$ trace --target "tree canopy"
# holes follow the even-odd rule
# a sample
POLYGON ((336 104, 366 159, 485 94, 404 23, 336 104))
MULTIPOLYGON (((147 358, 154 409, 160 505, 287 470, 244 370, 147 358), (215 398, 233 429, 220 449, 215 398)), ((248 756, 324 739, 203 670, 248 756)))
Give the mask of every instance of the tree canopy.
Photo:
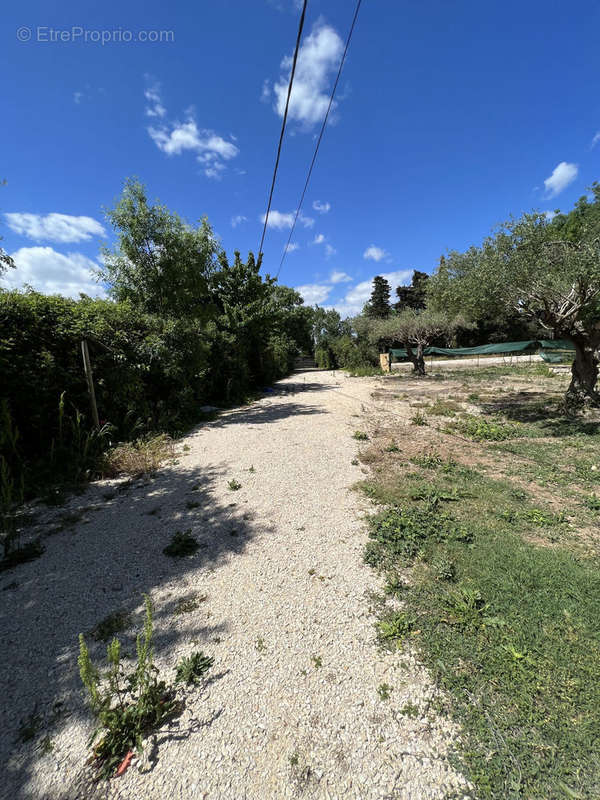
POLYGON ((551 336, 570 340, 576 349, 572 378, 567 397, 570 406, 580 405, 585 396, 600 405, 600 397, 595 388, 598 376, 598 359, 596 353, 600 342, 600 184, 592 186, 594 201, 581 200, 570 214, 550 221, 546 214, 530 213, 506 221, 478 247, 473 246, 463 253, 451 252, 430 282, 429 296, 434 307, 465 313, 473 320, 484 314, 516 315, 535 322, 551 336))
POLYGON ((369 300, 365 307, 364 312, 369 318, 385 318, 389 316, 391 310, 390 301, 391 288, 389 282, 381 276, 376 276, 373 280, 373 289, 369 300))

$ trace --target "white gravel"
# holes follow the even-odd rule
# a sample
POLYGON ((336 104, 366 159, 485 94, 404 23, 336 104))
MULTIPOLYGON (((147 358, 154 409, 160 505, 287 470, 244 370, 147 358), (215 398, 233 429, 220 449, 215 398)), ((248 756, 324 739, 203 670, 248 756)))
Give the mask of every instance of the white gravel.
MULTIPOLYGON (((351 434, 367 427, 360 400, 368 401, 372 381, 310 371, 280 382, 274 392, 250 406, 224 413, 217 421, 203 425, 181 442, 190 448, 150 481, 141 481, 105 497, 115 483, 99 482, 61 509, 40 512, 40 522, 47 533, 57 518, 84 508, 83 518, 46 539, 46 551, 40 559, 0 575, 0 636, 3 701, 0 716, 0 756, 5 767, 0 795, 7 798, 78 798, 274 800, 280 798, 444 798, 448 792, 466 792, 464 780, 449 767, 443 754, 456 733, 447 719, 435 719, 427 705, 435 690, 411 653, 382 653, 375 644, 371 592, 379 589, 379 579, 363 562, 365 500, 350 488, 363 474, 352 462, 358 447, 351 434), (200 648, 216 660, 207 686, 188 694, 185 712, 146 744, 145 753, 122 777, 92 788, 88 778, 86 739, 93 727, 81 690, 76 664, 78 632, 88 632, 107 614, 120 608, 135 612, 137 622, 125 638, 127 648, 142 616, 141 592, 149 592, 155 605, 156 661, 167 679, 179 657, 200 648), (190 527, 205 547, 183 562, 161 554, 174 531, 190 527), (35 709, 41 726, 34 740, 16 744, 19 723, 35 709), (207 597, 193 613, 174 614, 176 601, 193 593, 207 597), (390 699, 381 701, 376 688, 384 682, 392 687, 390 699), (400 712, 408 701, 420 707, 416 719, 400 712), (237 492, 227 488, 232 477, 242 484, 237 492), (49 753, 41 747, 46 735, 53 746, 49 753)), ((104 646, 96 645, 92 653, 99 659, 104 646)))

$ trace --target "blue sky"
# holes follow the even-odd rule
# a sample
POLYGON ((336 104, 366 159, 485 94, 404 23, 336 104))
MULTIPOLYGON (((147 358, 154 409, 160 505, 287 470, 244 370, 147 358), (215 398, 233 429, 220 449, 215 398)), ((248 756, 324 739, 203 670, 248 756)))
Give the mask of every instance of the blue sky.
MULTIPOLYGON (((343 314, 358 312, 368 296, 373 275, 388 274, 394 286, 408 278, 414 268, 432 272, 441 253, 479 242, 492 226, 514 212, 568 208, 600 174, 600 102, 598 94, 600 7, 597 3, 442 1, 398 2, 363 0, 333 115, 326 131, 301 218, 279 280, 300 288, 307 302, 338 307, 343 314)), ((206 214, 228 252, 258 249, 298 17, 298 0, 220 0, 213 2, 64 2, 53 4, 23 0, 4 9, 1 37, 3 118, 0 175, 0 234, 18 266, 2 283, 73 295, 104 292, 90 277, 101 243, 113 241, 101 208, 113 204, 127 176, 137 176, 147 185, 148 193, 192 222, 206 214)), ((303 45, 265 249, 265 271, 276 273, 353 12, 351 0, 309 0, 303 45)))

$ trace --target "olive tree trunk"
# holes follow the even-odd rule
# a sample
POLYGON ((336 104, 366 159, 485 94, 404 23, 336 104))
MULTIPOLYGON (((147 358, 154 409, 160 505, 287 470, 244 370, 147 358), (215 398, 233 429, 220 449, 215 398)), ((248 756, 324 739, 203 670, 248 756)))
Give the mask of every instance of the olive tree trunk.
POLYGON ((411 345, 407 343, 406 348, 407 356, 413 365, 413 373, 419 376, 423 376, 426 374, 423 350, 424 349, 422 344, 417 344, 416 349, 416 353, 411 345))
POLYGON ((572 365, 571 376, 571 381, 566 393, 565 399, 567 410, 575 410, 582 407, 586 401, 595 406, 600 406, 600 395, 596 389, 599 372, 596 350, 597 343, 591 341, 584 337, 570 338, 575 348, 575 358, 572 365))

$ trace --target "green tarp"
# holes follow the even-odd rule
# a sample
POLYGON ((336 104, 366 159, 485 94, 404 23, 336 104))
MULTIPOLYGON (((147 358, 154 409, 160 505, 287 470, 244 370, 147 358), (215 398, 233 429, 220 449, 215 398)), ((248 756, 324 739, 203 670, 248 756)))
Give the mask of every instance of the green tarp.
MULTIPOLYGON (((424 348, 424 355, 443 355, 451 357, 460 356, 465 356, 521 353, 527 350, 533 350, 542 349, 541 355, 543 359, 548 356, 547 360, 554 362, 559 354, 545 354, 542 350, 565 351, 573 351, 573 347, 570 342, 563 340, 527 340, 525 341, 488 344, 473 347, 457 348, 450 348, 428 347, 424 348)), ((407 353, 405 349, 390 349, 389 354, 392 359, 407 359, 407 353)), ((560 354, 561 359, 565 356, 560 354)))

